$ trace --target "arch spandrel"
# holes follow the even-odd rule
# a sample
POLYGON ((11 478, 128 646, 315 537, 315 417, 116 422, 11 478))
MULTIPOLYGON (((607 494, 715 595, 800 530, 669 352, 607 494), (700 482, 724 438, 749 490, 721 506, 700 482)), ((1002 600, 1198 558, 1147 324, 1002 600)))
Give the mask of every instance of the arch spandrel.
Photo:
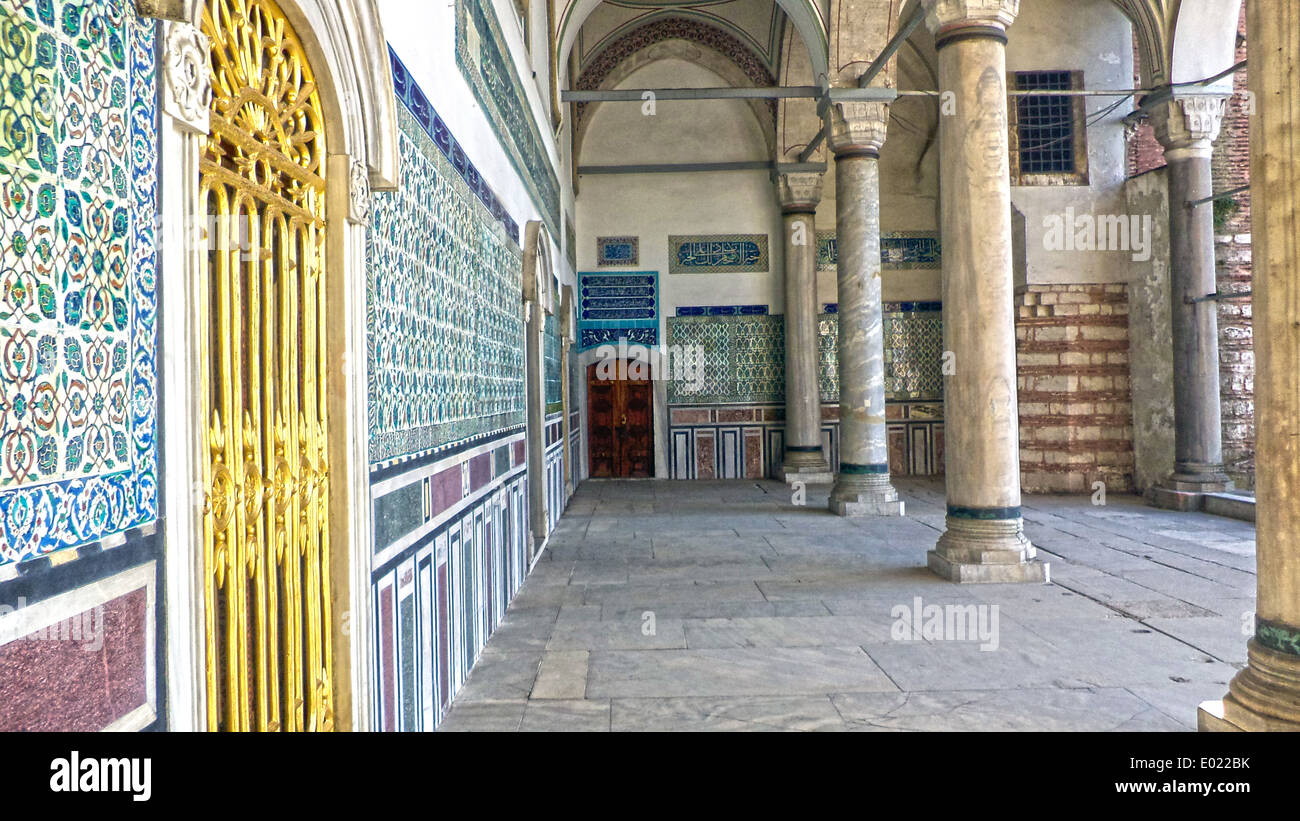
MULTIPOLYGON (((399 179, 396 99, 376 0, 284 0, 279 4, 298 31, 311 32, 311 58, 338 114, 337 133, 332 135, 331 148, 364 162, 372 190, 396 190, 399 179)), ((135 0, 137 12, 143 16, 188 23, 197 28, 202 24, 203 0, 135 0)))

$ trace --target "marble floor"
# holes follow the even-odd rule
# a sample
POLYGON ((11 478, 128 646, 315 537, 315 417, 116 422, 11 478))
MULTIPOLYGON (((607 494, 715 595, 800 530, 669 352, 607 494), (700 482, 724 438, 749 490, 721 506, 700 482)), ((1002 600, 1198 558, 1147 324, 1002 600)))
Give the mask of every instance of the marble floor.
POLYGON ((509 731, 766 730, 1070 730, 1193 731, 1199 701, 1221 697, 1244 658, 1255 593, 1254 525, 1206 514, 1157 511, 1135 497, 1112 495, 1099 507, 1087 496, 1026 496, 1025 530, 1051 568, 1051 584, 958 586, 929 573, 924 556, 944 527, 943 485, 936 481, 898 480, 906 517, 843 519, 826 512, 826 489, 811 488, 802 507, 780 483, 746 481, 680 482, 607 480, 582 483, 538 564, 485 649, 440 729, 509 731))

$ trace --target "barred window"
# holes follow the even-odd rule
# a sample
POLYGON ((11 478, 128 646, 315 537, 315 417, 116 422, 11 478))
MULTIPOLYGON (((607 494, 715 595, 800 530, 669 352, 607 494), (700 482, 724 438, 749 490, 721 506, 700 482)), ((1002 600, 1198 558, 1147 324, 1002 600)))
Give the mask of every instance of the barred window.
MULTIPOLYGON (((1010 144, 1012 185, 1087 184, 1086 107, 1083 96, 1060 94, 1015 94, 1009 108, 1011 123, 1010 144)), ((1082 72, 1054 70, 1017 72, 1012 76, 1015 90, 1040 92, 1082 90, 1082 72)))

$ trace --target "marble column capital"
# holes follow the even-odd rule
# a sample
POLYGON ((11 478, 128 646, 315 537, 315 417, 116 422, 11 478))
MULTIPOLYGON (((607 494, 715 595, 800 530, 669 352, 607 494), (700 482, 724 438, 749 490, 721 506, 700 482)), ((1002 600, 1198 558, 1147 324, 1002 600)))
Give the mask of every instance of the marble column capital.
POLYGON ((814 213, 821 199, 823 186, 823 173, 817 172, 780 173, 777 178, 778 199, 783 213, 814 213))
POLYGON ((1153 107, 1149 115, 1157 139, 1168 153, 1181 151, 1209 156, 1213 143, 1218 137, 1226 109, 1227 96, 1219 94, 1180 94, 1153 107))
POLYGON ((844 156, 858 154, 878 155, 886 138, 889 115, 889 104, 881 101, 843 101, 832 104, 829 108, 828 144, 836 156, 844 156))
POLYGON ((958 28, 971 27, 992 27, 1005 31, 1015 20, 1019 12, 1020 0, 938 0, 931 7, 926 16, 926 23, 931 33, 936 34, 958 28))

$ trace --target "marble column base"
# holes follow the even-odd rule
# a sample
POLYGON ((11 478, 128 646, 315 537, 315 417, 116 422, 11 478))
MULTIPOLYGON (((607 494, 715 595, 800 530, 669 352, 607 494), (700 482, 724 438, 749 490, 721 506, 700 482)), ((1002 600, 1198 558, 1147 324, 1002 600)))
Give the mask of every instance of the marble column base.
POLYGON ((1254 638, 1248 642, 1248 665, 1233 678, 1229 685, 1229 692, 1222 700, 1203 702, 1198 709, 1198 729, 1203 732, 1220 731, 1277 731, 1300 732, 1300 656, 1277 651, 1261 645, 1254 638))
POLYGON ((798 481, 807 484, 831 484, 834 480, 834 475, 821 449, 811 450, 795 450, 787 449, 784 454, 783 462, 777 474, 779 479, 788 484, 798 481))
POLYGON ((835 477, 828 464, 823 461, 821 465, 800 465, 782 464, 777 473, 777 478, 788 484, 799 482, 806 484, 832 484, 835 477))
POLYGON ((1225 492, 1233 489, 1233 482, 1223 472, 1187 473, 1176 472, 1149 490, 1148 497, 1153 505, 1165 509, 1181 511, 1195 511, 1203 509, 1205 494, 1225 492))
POLYGON ((837 475, 828 503, 828 508, 837 515, 847 517, 878 516, 904 516, 904 502, 899 499, 897 492, 890 482, 887 474, 871 475, 841 473, 837 475))
POLYGON ((946 523, 947 528, 927 557, 928 568, 937 575, 956 583, 1045 583, 1050 581, 1049 564, 1035 560, 1036 550, 1024 535, 1021 519, 983 520, 949 517, 946 523))

